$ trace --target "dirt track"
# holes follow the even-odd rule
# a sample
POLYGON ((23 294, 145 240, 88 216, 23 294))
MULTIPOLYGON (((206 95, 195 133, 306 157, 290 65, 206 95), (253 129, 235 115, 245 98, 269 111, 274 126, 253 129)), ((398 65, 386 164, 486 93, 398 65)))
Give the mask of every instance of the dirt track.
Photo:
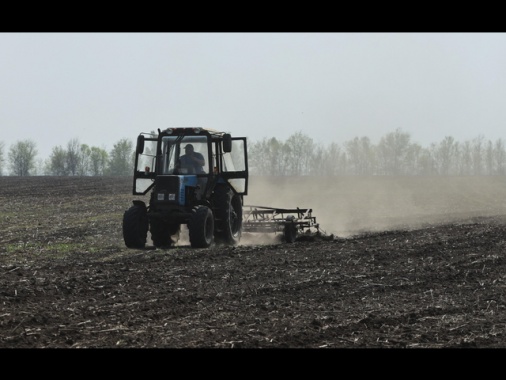
POLYGON ((191 249, 183 239, 180 246, 167 250, 127 250, 121 236, 121 216, 132 200, 130 178, 0 177, 0 348, 93 348, 97 347, 164 348, 377 348, 506 347, 506 178, 344 178, 323 180, 311 178, 252 178, 250 192, 244 203, 280 207, 312 207, 323 229, 334 237, 283 245, 273 237, 245 236, 241 245, 227 248, 191 249))

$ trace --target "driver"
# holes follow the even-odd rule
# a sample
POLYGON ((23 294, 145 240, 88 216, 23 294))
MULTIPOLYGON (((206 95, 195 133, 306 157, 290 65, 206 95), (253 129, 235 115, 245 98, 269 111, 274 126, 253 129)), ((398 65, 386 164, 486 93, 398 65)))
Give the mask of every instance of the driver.
POLYGON ((192 144, 187 144, 184 149, 185 149, 185 154, 179 157, 179 167, 188 169, 190 173, 200 174, 205 172, 203 169, 205 162, 204 156, 200 152, 195 152, 192 144))

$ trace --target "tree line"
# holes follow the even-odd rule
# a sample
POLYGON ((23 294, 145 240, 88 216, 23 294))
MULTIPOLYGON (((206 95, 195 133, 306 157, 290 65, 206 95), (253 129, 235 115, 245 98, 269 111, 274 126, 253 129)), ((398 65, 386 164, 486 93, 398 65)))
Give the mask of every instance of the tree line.
POLYGON ((54 147, 48 159, 36 162, 37 153, 36 143, 31 139, 19 141, 12 145, 7 153, 7 160, 4 156, 4 144, 0 141, 0 175, 4 175, 4 168, 8 166, 11 175, 18 176, 43 175, 66 176, 102 176, 106 175, 119 176, 131 175, 134 163, 134 143, 127 139, 122 139, 117 142, 110 151, 97 147, 81 144, 78 139, 71 139, 65 147, 59 146, 54 147))
MULTIPOLYGON (((248 143, 248 157, 250 173, 257 175, 292 176, 308 175, 321 176, 356 175, 506 175, 506 150, 504 140, 491 141, 479 136, 471 140, 460 142, 449 136, 426 147, 412 141, 409 133, 398 129, 382 136, 377 144, 373 144, 368 137, 356 137, 341 144, 332 142, 327 145, 315 143, 311 137, 301 132, 293 133, 285 142, 274 137, 248 143)), ((97 176, 108 175, 127 176, 132 174, 134 163, 134 143, 126 138, 117 142, 110 151, 80 143, 78 139, 71 139, 65 147, 54 147, 48 159, 37 164, 36 157, 37 153, 36 144, 30 140, 20 141, 11 146, 4 159, 4 144, 0 142, 0 176, 8 166, 11 175, 22 176, 34 175, 79 176, 97 176)))
POLYGON ((373 144, 368 137, 358 137, 340 144, 333 142, 325 146, 314 142, 311 137, 301 132, 294 133, 285 142, 274 138, 265 138, 248 146, 250 173, 257 174, 281 176, 292 175, 336 176, 341 175, 494 175, 506 175, 506 153, 504 140, 500 139, 495 141, 487 140, 482 136, 463 142, 459 142, 449 135, 442 140, 425 147, 411 141, 411 134, 398 129, 382 136, 377 144, 373 144))

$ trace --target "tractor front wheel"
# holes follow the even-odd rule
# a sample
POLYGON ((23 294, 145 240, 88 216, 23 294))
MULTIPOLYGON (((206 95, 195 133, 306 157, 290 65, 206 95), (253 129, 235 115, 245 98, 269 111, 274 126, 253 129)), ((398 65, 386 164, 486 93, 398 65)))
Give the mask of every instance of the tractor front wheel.
POLYGON ((123 218, 123 235, 125 243, 128 248, 144 248, 146 243, 148 228, 148 220, 146 207, 141 205, 136 204, 125 211, 123 218))
POLYGON ((213 241, 214 223, 214 218, 211 209, 206 206, 197 206, 192 211, 192 216, 188 224, 191 247, 196 248, 206 248, 210 247, 213 241))

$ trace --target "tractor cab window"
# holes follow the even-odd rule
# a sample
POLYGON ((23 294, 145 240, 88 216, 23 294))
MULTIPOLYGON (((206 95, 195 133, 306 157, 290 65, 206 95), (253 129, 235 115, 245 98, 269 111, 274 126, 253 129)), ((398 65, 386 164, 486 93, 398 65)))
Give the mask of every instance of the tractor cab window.
POLYGON ((163 174, 206 174, 209 172, 208 156, 208 147, 206 137, 194 136, 186 136, 181 139, 176 136, 163 137, 162 145, 163 169, 163 174))
POLYGON ((232 148, 231 152, 223 153, 223 157, 222 170, 224 174, 228 173, 235 174, 229 176, 228 181, 238 194, 242 194, 247 192, 247 163, 246 138, 234 138, 232 142, 232 148))
POLYGON ((137 165, 136 170, 142 172, 146 172, 154 171, 155 167, 156 155, 156 149, 157 141, 154 137, 154 139, 146 139, 144 147, 143 152, 138 154, 137 165))
POLYGON ((155 170, 156 159, 156 155, 157 139, 155 136, 148 136, 145 138, 143 150, 138 152, 137 151, 136 162, 137 160, 136 171, 139 175, 136 177, 134 190, 136 194, 142 194, 146 192, 153 184, 153 178, 151 175, 155 170))

